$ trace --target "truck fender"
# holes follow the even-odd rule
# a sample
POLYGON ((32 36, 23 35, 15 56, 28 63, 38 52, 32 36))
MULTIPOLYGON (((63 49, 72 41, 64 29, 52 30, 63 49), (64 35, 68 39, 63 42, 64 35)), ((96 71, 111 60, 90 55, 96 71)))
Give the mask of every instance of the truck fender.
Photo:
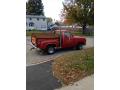
POLYGON ((41 42, 41 46, 44 50, 45 49, 50 45, 55 46, 53 47, 57 47, 57 45, 58 44, 54 43, 43 42, 42 44, 41 42))

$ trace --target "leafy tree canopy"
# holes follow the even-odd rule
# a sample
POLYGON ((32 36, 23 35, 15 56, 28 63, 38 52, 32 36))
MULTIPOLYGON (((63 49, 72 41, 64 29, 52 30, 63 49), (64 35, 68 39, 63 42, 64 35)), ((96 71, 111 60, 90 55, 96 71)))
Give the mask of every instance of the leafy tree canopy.
POLYGON ((54 20, 50 17, 47 17, 47 21, 48 23, 53 21, 54 20))
POLYGON ((28 0, 28 2, 26 4, 26 14, 29 15, 44 15, 44 11, 43 8, 44 10, 43 4, 41 0, 28 0))
POLYGON ((65 19, 70 19, 74 22, 72 23, 76 23, 82 26, 83 28, 83 32, 85 30, 87 25, 93 25, 94 23, 94 0, 65 0, 65 2, 63 4, 64 8, 62 13, 62 17, 63 15, 65 19))

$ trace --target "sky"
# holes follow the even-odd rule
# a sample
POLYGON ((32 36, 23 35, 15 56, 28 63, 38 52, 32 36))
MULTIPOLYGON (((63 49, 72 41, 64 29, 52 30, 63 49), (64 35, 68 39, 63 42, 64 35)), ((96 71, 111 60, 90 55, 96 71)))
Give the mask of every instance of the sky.
POLYGON ((56 20, 60 20, 60 15, 59 15, 61 11, 62 7, 63 9, 62 1, 65 1, 63 0, 42 0, 44 7, 45 16, 47 17, 51 17, 54 21, 54 18, 56 20))
MULTIPOLYGON (((62 7, 63 9, 62 1, 65 1, 63 0, 42 0, 42 2, 44 6, 44 12, 46 17, 50 17, 54 20, 60 20, 60 14, 62 7)), ((26 0, 26 1, 27 1, 28 0, 26 0)))

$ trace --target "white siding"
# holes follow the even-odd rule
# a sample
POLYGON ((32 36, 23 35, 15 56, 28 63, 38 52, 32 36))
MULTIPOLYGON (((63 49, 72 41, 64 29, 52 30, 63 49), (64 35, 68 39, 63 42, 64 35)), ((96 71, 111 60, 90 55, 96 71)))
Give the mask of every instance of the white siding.
POLYGON ((45 18, 35 17, 31 17, 31 19, 30 21, 30 17, 26 17, 26 25, 27 23, 26 28, 27 30, 32 29, 43 30, 47 30, 47 19, 45 18), (34 26, 33 27, 29 26, 29 22, 30 23, 33 22, 34 24, 34 26), (39 18, 39 20, 36 19, 39 18), (44 18, 44 22, 43 20, 44 18))

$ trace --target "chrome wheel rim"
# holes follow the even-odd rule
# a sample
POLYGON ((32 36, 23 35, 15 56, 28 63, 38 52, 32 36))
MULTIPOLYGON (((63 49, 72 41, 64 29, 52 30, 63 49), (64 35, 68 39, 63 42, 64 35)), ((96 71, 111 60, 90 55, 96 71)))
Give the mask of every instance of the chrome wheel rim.
POLYGON ((50 47, 48 50, 49 53, 54 53, 54 48, 50 47))
POLYGON ((79 49, 82 49, 84 47, 81 45, 79 45, 79 49))

